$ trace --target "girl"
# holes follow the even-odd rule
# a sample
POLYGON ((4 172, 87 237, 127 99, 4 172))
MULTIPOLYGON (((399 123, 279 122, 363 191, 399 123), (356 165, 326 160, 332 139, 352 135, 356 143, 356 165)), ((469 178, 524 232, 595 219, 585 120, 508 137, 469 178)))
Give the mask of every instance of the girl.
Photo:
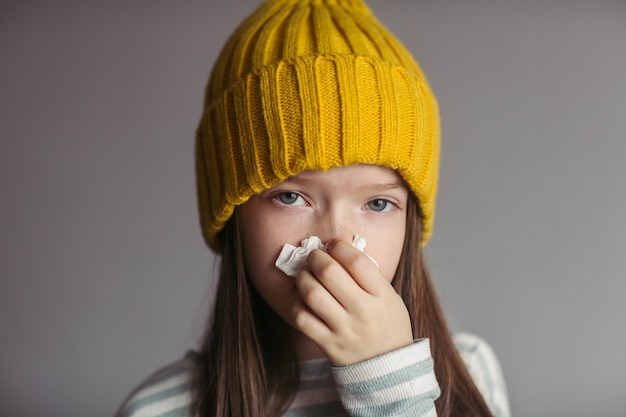
POLYGON ((152 376, 134 392, 119 411, 119 416, 409 416, 509 416, 506 392, 497 361, 486 343, 470 335, 450 335, 421 254, 433 226, 439 154, 439 121, 436 101, 422 72, 407 50, 380 23, 360 0, 266 0, 230 37, 215 65, 206 91, 204 112, 197 131, 196 164, 201 227, 208 246, 222 256, 216 304, 200 349, 152 376))

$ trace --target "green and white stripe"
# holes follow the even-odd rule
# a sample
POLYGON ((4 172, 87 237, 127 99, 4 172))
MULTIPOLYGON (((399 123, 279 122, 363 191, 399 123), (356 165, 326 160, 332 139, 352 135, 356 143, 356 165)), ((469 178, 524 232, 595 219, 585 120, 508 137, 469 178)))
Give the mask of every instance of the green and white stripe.
MULTIPOLYGON (((282 417, 343 417, 347 416, 364 417, 399 416, 437 417, 433 401, 441 394, 434 372, 428 339, 422 339, 409 346, 354 365, 335 368, 325 359, 300 362, 300 385, 294 400, 282 417)), ((190 411, 193 385, 193 371, 196 364, 194 352, 190 352, 182 359, 155 373, 136 389, 118 411, 116 417, 191 417, 190 411)), ((481 339, 466 333, 454 335, 456 346, 467 368, 495 417, 510 417, 507 393, 499 363, 490 347, 481 339)))

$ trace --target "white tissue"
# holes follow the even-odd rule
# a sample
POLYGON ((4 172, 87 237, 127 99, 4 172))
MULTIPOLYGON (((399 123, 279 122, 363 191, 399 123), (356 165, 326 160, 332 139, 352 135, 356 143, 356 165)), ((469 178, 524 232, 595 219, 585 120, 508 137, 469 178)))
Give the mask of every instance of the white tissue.
MULTIPOLYGON (((316 249, 320 249, 326 251, 326 247, 317 236, 311 236, 301 241, 301 246, 297 247, 287 243, 283 247, 274 265, 287 275, 294 278, 298 273, 306 268, 306 259, 309 253, 316 249)), ((363 252, 366 245, 365 239, 356 234, 351 245, 363 252)), ((377 266, 379 265, 372 257, 366 254, 377 266)))

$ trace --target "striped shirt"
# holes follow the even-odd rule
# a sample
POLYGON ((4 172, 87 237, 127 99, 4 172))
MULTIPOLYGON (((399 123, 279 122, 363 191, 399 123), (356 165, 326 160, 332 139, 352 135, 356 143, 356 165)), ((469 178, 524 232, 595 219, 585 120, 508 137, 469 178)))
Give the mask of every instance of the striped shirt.
MULTIPOLYGON (((354 365, 342 367, 332 367, 326 358, 300 362, 300 381, 299 388, 293 401, 282 417, 316 417, 353 416, 357 417, 404 416, 435 417, 434 400, 441 394, 433 369, 433 363, 428 340, 422 339, 409 346, 354 365)), ((190 417, 191 400, 196 353, 190 352, 183 358, 156 372, 137 388, 122 405, 115 417, 190 417)), ((464 333, 453 336, 456 346, 470 374, 495 417, 510 417, 508 399, 500 365, 490 347, 482 340, 473 335, 464 333)))

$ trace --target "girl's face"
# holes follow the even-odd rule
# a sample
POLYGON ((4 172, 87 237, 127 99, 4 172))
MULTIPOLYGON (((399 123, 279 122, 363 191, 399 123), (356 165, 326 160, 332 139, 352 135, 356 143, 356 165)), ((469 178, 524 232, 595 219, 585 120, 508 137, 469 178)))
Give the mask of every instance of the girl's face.
POLYGON ((239 207, 239 214, 246 272, 252 283, 266 303, 284 320, 292 325, 292 306, 300 297, 292 278, 286 275, 275 266, 275 262, 285 242, 298 247, 303 239, 313 235, 317 236, 324 242, 332 239, 341 240, 351 243, 355 235, 365 237, 367 244, 365 252, 376 260, 383 275, 391 282, 397 268, 405 236, 408 188, 397 172, 389 168, 373 165, 353 165, 322 171, 305 171, 251 198, 239 207))

